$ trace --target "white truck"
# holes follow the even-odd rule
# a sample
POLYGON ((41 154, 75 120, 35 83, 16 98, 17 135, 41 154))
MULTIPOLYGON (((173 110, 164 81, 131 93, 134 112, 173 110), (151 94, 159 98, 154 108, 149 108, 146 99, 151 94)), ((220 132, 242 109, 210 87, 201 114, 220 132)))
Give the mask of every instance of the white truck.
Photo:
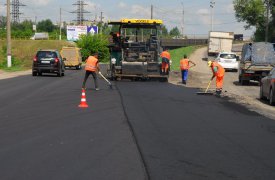
POLYGON ((232 48, 232 46, 234 38, 234 32, 225 32, 211 31, 209 32, 208 47, 208 55, 211 56, 216 55, 220 52, 231 52, 232 48))
POLYGON ((40 33, 36 33, 29 39, 36 40, 48 40, 49 38, 49 36, 47 32, 38 32, 40 33))

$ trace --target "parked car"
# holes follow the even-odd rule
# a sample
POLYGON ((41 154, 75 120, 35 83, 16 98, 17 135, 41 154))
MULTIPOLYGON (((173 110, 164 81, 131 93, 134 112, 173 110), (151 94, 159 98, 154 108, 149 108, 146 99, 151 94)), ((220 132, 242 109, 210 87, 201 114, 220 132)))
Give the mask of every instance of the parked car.
POLYGON ((266 77, 265 77, 261 79, 260 88, 260 99, 265 99, 269 100, 269 104, 272 105, 274 105, 275 103, 275 68, 273 68, 266 77))
POLYGON ((229 52, 220 52, 216 58, 215 60, 226 70, 233 70, 237 72, 239 68, 238 57, 235 53, 229 52))
POLYGON ((41 76, 43 72, 44 73, 56 73, 58 77, 64 76, 65 68, 65 67, 64 63, 60 54, 57 50, 38 50, 33 60, 32 73, 33 76, 37 76, 37 75, 41 76))

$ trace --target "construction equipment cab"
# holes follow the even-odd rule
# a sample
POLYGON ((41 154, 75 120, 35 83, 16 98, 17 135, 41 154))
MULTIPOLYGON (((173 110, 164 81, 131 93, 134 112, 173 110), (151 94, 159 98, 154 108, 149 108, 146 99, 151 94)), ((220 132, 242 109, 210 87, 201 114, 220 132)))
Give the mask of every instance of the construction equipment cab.
POLYGON ((81 69, 82 60, 81 51, 80 53, 80 48, 74 47, 62 47, 62 49, 60 53, 64 61, 65 65, 65 67, 71 67, 69 68, 73 67, 77 69, 81 69))
POLYGON ((109 74, 112 79, 117 79, 128 78, 133 79, 140 78, 144 79, 157 78, 157 79, 167 81, 169 73, 165 75, 161 75, 161 62, 160 53, 162 52, 162 48, 160 46, 159 36, 161 30, 162 20, 152 19, 121 19, 123 20, 109 22, 108 24, 116 27, 111 28, 113 29, 117 28, 117 32, 110 32, 110 43, 109 47, 110 55, 110 65, 109 74))

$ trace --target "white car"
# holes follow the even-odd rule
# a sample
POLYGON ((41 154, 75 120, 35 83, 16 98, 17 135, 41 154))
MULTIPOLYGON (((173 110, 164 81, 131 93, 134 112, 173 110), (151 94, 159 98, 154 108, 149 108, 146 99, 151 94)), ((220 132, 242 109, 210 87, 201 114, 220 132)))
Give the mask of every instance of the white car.
POLYGON ((216 61, 226 70, 233 70, 237 72, 239 68, 238 57, 235 53, 229 52, 220 52, 216 58, 215 61, 216 61))

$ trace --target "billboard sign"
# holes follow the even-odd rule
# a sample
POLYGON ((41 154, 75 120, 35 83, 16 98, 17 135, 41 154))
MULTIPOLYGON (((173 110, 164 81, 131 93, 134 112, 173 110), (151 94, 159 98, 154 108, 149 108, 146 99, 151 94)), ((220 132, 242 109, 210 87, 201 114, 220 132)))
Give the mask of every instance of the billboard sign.
POLYGON ((83 34, 85 34, 86 35, 88 31, 87 30, 87 26, 67 26, 67 40, 70 41, 76 41, 78 40, 80 35, 83 34))

